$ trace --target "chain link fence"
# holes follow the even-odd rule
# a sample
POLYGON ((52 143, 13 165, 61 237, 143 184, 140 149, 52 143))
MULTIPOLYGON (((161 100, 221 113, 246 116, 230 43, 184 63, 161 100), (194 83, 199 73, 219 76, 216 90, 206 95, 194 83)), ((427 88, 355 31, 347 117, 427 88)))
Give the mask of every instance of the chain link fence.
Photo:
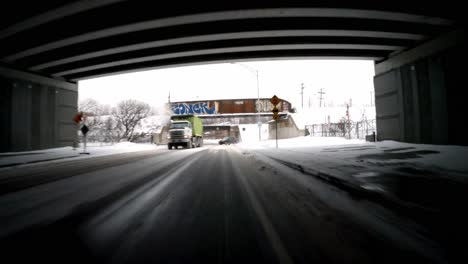
POLYGON ((356 122, 350 122, 344 121, 336 123, 328 123, 318 124, 306 125, 306 128, 311 136, 320 137, 344 137, 350 139, 365 139, 366 135, 370 135, 374 132, 376 132, 376 120, 375 119, 371 120, 364 120, 356 122))

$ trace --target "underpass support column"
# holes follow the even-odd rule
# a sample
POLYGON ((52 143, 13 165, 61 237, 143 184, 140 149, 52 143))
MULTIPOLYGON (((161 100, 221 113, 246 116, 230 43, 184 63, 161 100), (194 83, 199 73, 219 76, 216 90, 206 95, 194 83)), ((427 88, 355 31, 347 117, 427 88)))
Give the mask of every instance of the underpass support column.
POLYGON ((465 37, 464 30, 457 30, 445 36, 429 41, 422 45, 397 55, 382 62, 376 64, 374 81, 377 124, 377 140, 392 140, 415 143, 468 145, 468 139, 461 128, 467 116, 467 101, 463 95, 466 80, 461 78, 466 74, 462 65, 466 64, 465 37))
POLYGON ((77 136, 76 126, 72 120, 73 116, 77 111, 77 101, 78 91, 77 84, 25 72, 5 67, 0 67, 0 152, 11 152, 35 150, 68 146, 72 146, 77 136))

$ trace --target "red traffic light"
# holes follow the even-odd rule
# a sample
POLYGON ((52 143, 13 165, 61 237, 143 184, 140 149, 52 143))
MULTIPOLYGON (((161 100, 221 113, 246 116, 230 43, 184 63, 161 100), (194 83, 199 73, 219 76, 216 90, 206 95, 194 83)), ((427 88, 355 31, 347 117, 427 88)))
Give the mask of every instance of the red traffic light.
POLYGON ((81 112, 78 113, 74 116, 73 121, 78 124, 79 123, 81 122, 83 117, 83 113, 81 112))

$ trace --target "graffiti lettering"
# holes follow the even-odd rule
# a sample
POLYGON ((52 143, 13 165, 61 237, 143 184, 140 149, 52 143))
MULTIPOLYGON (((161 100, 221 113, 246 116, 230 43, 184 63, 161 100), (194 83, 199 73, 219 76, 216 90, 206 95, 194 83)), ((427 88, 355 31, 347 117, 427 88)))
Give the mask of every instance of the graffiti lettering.
POLYGON ((216 104, 215 104, 210 107, 208 103, 206 102, 200 102, 196 103, 175 103, 171 105, 171 110, 172 110, 174 114, 178 115, 189 114, 215 114, 218 112, 217 109, 216 104))
MULTIPOLYGON (((274 106, 273 105, 269 100, 261 100, 257 102, 256 101, 257 108, 259 111, 260 112, 271 112, 274 106)), ((278 105, 278 107, 281 111, 281 105, 278 105)))

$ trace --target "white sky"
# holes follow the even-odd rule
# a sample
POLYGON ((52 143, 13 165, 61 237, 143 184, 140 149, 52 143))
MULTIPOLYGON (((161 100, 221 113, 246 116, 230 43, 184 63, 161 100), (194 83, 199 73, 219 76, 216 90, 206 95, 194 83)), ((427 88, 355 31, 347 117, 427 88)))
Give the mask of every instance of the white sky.
POLYGON ((103 104, 116 105, 119 101, 127 99, 134 99, 146 102, 153 106, 158 106, 166 102, 170 91, 172 101, 247 98, 257 98, 257 88, 256 77, 253 71, 247 69, 247 67, 258 70, 260 83, 260 96, 269 98, 275 94, 279 97, 291 102, 297 109, 301 109, 301 83, 304 83, 304 108, 308 107, 309 97, 313 106, 319 106, 318 92, 321 87, 326 92, 324 96, 325 102, 332 101, 336 104, 340 104, 352 98, 353 105, 370 104, 371 96, 373 89, 374 63, 370 60, 305 60, 283 61, 277 60, 273 61, 243 62, 178 67, 124 74, 79 81, 79 99, 92 98, 103 104))

